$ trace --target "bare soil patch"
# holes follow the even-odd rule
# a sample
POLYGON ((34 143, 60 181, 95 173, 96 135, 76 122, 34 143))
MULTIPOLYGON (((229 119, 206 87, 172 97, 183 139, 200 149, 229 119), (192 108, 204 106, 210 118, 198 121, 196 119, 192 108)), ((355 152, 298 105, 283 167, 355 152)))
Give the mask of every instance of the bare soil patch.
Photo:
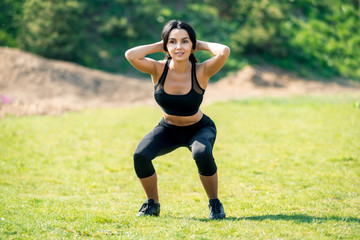
MULTIPOLYGON (((46 59, 32 54, 9 48, 0 48, 0 118, 8 114, 19 116, 34 114, 42 114, 57 115, 65 112, 97 107, 119 107, 141 105, 155 105, 153 98, 153 89, 151 81, 145 81, 116 74, 112 74, 87 68, 68 62, 46 59)), ((360 96, 360 84, 344 79, 337 79, 330 82, 299 78, 293 74, 274 67, 266 66, 252 67, 248 66, 236 73, 208 86, 204 100, 205 104, 233 99, 266 96, 287 96, 309 94, 332 94, 347 93, 360 96)))

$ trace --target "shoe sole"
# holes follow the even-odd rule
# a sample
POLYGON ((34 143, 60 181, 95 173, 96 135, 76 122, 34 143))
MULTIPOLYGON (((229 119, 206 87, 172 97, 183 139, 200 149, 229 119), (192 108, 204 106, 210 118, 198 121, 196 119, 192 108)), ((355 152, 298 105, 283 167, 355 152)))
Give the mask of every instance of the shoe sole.
POLYGON ((146 217, 147 216, 152 217, 153 216, 157 217, 160 215, 158 214, 138 214, 135 216, 140 217, 146 217))
POLYGON ((223 215, 216 217, 209 217, 210 220, 216 220, 225 219, 226 217, 225 213, 224 215, 223 215))

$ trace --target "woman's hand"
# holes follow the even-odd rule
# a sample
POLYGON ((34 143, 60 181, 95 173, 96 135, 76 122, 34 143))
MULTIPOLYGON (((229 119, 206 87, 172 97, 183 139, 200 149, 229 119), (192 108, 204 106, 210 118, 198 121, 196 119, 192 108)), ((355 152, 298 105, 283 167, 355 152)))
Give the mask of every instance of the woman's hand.
POLYGON ((160 41, 155 44, 160 44, 158 45, 162 48, 161 49, 159 52, 167 53, 168 52, 164 50, 163 44, 163 40, 160 41))
POLYGON ((203 44, 204 46, 203 41, 197 40, 196 44, 196 48, 192 51, 194 52, 198 51, 205 50, 203 44))

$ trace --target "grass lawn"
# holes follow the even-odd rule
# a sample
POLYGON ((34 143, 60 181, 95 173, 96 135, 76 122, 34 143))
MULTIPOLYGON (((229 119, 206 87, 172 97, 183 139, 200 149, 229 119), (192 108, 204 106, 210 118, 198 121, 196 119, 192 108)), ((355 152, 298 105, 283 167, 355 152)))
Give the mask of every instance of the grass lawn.
POLYGON ((219 194, 227 214, 227 219, 219 221, 210 221, 206 195, 199 180, 195 163, 187 149, 182 148, 154 160, 159 180, 161 213, 159 218, 139 218, 135 216, 145 198, 143 191, 133 169, 132 154, 140 139, 157 124, 162 114, 156 107, 140 107, 116 109, 94 109, 64 114, 63 116, 36 116, 18 117, 8 116, 0 120, 0 239, 61 239, 65 238, 128 239, 360 239, 360 100, 350 96, 338 95, 322 97, 311 96, 273 99, 266 98, 218 103, 203 107, 203 111, 215 121, 218 131, 214 152, 219 172, 219 194))

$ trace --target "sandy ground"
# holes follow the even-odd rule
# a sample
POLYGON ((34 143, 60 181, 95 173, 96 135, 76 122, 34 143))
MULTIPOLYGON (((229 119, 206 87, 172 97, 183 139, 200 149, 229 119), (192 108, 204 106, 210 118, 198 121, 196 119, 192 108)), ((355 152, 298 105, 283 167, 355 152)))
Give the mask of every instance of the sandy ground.
MULTIPOLYGON (((76 64, 60 61, 50 60, 17 50, 8 48, 0 48, 0 118, 8 114, 18 116, 38 114, 58 115, 68 111, 77 111, 85 108, 102 107, 119 107, 141 105, 155 105, 153 98, 153 88, 150 80, 141 80, 103 72, 83 67, 76 64)), ((208 86, 204 100, 204 104, 210 104, 217 101, 224 101, 232 99, 240 99, 267 96, 281 97, 310 94, 338 94, 345 93, 360 97, 360 84, 344 79, 335 79, 330 82, 300 78, 291 73, 269 66, 250 67, 249 66, 236 73, 208 86)))

